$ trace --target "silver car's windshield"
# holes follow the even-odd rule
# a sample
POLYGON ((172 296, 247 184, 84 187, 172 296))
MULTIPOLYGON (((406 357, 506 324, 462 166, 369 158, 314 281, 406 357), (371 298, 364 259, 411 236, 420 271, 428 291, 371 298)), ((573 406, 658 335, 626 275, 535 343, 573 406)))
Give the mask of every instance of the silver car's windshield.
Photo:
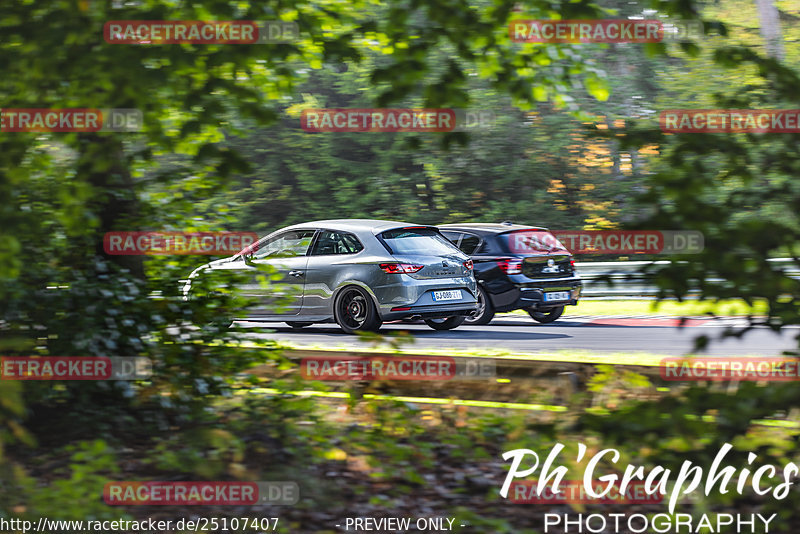
POLYGON ((254 255, 254 259, 262 259, 270 257, 283 257, 302 256, 306 254, 315 232, 314 230, 292 230, 280 234, 258 245, 254 255))
POLYGON ((426 228, 420 228, 410 229, 406 228, 386 231, 380 234, 384 241, 390 248, 393 254, 412 254, 431 255, 444 254, 448 255, 461 252, 455 246, 435 230, 426 228))

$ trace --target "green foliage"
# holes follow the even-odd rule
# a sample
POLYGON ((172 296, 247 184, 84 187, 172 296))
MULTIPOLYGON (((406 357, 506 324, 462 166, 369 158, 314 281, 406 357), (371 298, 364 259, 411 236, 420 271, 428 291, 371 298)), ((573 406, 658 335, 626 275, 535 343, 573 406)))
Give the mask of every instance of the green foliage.
POLYGON ((57 468, 50 471, 45 480, 22 476, 18 483, 22 493, 16 497, 30 512, 23 517, 30 517, 35 523, 41 515, 50 519, 77 520, 98 520, 117 519, 126 515, 119 510, 108 506, 100 499, 102 488, 119 470, 116 458, 112 449, 102 440, 79 442, 64 448, 63 454, 69 454, 67 468, 57 468))
POLYGON ((593 401, 594 407, 606 408, 611 407, 615 408, 626 402, 637 402, 652 389, 652 385, 646 376, 629 370, 619 370, 615 367, 610 365, 598 365, 595 372, 587 382, 586 389, 593 394, 593 401))
MULTIPOLYGON (((692 289, 699 290, 701 299, 743 298, 749 305, 759 299, 768 305, 766 324, 776 329, 781 325, 796 324, 800 318, 796 296, 800 291, 799 282, 788 277, 781 267, 766 261, 780 251, 797 258, 796 244, 800 239, 800 226, 797 219, 800 191, 794 178, 800 168, 796 134, 692 134, 662 135, 649 131, 634 130, 625 135, 624 145, 632 146, 658 138, 663 147, 663 158, 657 162, 656 172, 648 178, 648 191, 640 199, 652 212, 642 226, 680 228, 702 231, 705 237, 705 250, 701 254, 686 256, 685 261, 658 269, 657 281, 662 288, 661 295, 682 298, 692 289)), ((760 81, 716 97, 717 108, 796 108, 799 102, 795 88, 800 79, 794 71, 770 59, 761 58, 750 50, 728 47, 715 51, 716 62, 729 67, 751 65, 756 67, 760 81)))
POLYGON ((244 444, 234 434, 219 428, 198 428, 167 438, 157 444, 153 449, 153 455, 150 460, 155 468, 164 472, 177 473, 189 473, 201 480, 216 480, 227 473, 231 465, 242 461, 244 454, 244 444))
MULTIPOLYGON (((799 107, 796 46, 783 64, 759 55, 757 36, 740 0, 704 6, 709 15, 733 22, 730 42, 726 25, 713 20, 704 45, 598 46, 509 43, 506 28, 517 2, 460 0, 285 3, 151 0, 113 11, 111 3, 62 1, 0 3, 0 90, 5 108, 139 108, 146 119, 141 134, 0 134, 0 349, 5 355, 144 356, 153 361, 153 379, 136 383, 0 383, 1 482, 24 489, 19 496, 0 493, 0 505, 27 505, 27 514, 82 519, 119 514, 99 503, 97 488, 116 470, 113 453, 103 441, 79 444, 49 486, 39 484, 8 460, 12 447, 34 447, 32 436, 70 438, 78 427, 109 437, 160 429, 149 469, 200 477, 253 475, 243 466, 249 458, 283 468, 310 456, 318 466, 363 461, 368 479, 398 482, 394 500, 425 484, 425 475, 440 462, 495 458, 501 448, 547 448, 555 439, 624 445, 627 457, 673 466, 687 458, 704 464, 725 440, 777 462, 793 457, 796 434, 761 432, 753 420, 784 413, 800 403, 794 388, 745 386, 730 394, 697 386, 657 401, 634 402, 629 391, 649 386, 641 377, 602 370, 590 388, 608 396, 602 409, 544 423, 529 416, 478 416, 448 408, 429 413, 407 404, 350 403, 364 418, 343 430, 314 400, 278 395, 263 400, 246 393, 255 380, 242 377, 255 363, 283 362, 272 343, 245 350, 228 319, 249 304, 212 273, 196 279, 197 298, 184 302, 178 284, 201 259, 107 256, 102 249, 103 234, 116 230, 175 229, 193 231, 229 228, 264 232, 284 224, 326 217, 378 217, 437 222, 508 219, 553 226, 607 227, 633 222, 641 227, 698 230, 704 233, 706 252, 659 269, 656 278, 664 296, 682 297, 696 288, 703 299, 739 298, 767 303, 767 324, 775 329, 800 322, 798 283, 766 260, 775 253, 797 256, 800 158, 796 134, 663 134, 652 127, 653 110, 675 107, 799 107), (467 135, 308 134, 297 129, 297 114, 304 108, 373 106, 485 108, 499 110, 496 128, 467 135), (110 45, 102 39, 102 24, 111 19, 273 19, 296 20, 303 34, 297 43, 247 46, 202 45, 140 46, 110 45), (140 428, 118 425, 147 419, 140 428), (598 124, 588 136, 584 122, 598 124), (239 406, 233 393, 248 395, 239 406)), ((520 5, 526 18, 627 16, 650 6, 676 19, 698 18, 696 2, 653 0, 639 3, 531 0, 520 5)), ((470 517, 470 522, 496 532, 517 532, 507 520, 470 517)), ((292 384, 277 379, 271 385, 283 390, 292 384)))

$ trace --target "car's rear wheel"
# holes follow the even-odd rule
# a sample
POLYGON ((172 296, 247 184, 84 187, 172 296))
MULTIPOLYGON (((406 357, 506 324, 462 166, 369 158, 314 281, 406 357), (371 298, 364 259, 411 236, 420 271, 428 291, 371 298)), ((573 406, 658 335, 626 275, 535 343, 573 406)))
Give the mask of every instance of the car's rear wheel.
POLYGON ((287 321, 286 324, 291 327, 296 329, 303 328, 309 326, 313 324, 312 322, 305 322, 287 321))
POLYGON ((494 310, 487 292, 479 284, 478 289, 478 297, 477 295, 478 308, 471 314, 465 318, 465 323, 469 325, 484 325, 489 323, 493 318, 495 314, 494 310))
POLYGON ((379 329, 382 323, 370 296, 365 290, 356 286, 351 286, 342 290, 336 299, 335 310, 335 319, 338 325, 347 333, 354 333, 358 331, 375 331, 379 329))
POLYGON ((556 320, 561 317, 564 311, 564 306, 553 308, 546 312, 535 311, 531 309, 526 310, 533 319, 540 323, 550 323, 556 320))
POLYGON ((465 316, 454 316, 445 318, 437 319, 426 319, 425 322, 428 326, 436 330, 448 330, 456 328, 464 322, 466 318, 465 316))

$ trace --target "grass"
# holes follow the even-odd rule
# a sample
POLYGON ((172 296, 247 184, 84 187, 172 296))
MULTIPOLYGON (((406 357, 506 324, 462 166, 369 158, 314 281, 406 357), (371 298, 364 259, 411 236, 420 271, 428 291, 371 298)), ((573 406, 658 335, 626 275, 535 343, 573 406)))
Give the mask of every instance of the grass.
POLYGON ((752 308, 745 301, 738 299, 733 299, 718 302, 693 300, 681 302, 672 300, 668 301, 634 300, 581 300, 577 306, 567 306, 563 317, 567 318, 571 315, 659 315, 684 316, 698 316, 710 313, 721 316, 760 315, 766 315, 766 303, 757 301, 752 308))
MULTIPOLYGON (((499 363, 515 361, 531 361, 541 363, 568 363, 617 365, 641 367, 661 367, 663 358, 702 358, 709 356, 705 354, 661 354, 643 351, 609 352, 574 349, 555 350, 546 352, 515 352, 499 349, 486 349, 482 348, 460 349, 420 348, 411 343, 398 347, 392 347, 386 344, 378 344, 374 346, 352 346, 343 344, 333 345, 322 345, 318 344, 295 346, 290 343, 282 343, 280 347, 285 356, 292 356, 291 351, 297 351, 302 356, 303 351, 321 351, 333 353, 339 352, 351 355, 359 355, 382 354, 442 356, 497 359, 499 363)), ((251 349, 262 348, 259 344, 250 340, 246 340, 235 346, 242 349, 251 349)), ((757 354, 736 355, 737 358, 756 358, 765 356, 757 354)))

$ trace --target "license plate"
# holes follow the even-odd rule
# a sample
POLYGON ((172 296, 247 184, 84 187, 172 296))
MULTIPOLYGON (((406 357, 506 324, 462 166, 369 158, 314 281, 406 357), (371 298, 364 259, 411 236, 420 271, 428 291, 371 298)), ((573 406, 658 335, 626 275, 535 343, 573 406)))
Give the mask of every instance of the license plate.
POLYGON ((570 292, 565 291, 563 292, 548 292, 544 294, 544 299, 546 302, 555 301, 570 300, 570 292))
POLYGON ((447 290, 443 291, 433 291, 433 301, 456 300, 460 300, 462 297, 460 290, 447 290))

